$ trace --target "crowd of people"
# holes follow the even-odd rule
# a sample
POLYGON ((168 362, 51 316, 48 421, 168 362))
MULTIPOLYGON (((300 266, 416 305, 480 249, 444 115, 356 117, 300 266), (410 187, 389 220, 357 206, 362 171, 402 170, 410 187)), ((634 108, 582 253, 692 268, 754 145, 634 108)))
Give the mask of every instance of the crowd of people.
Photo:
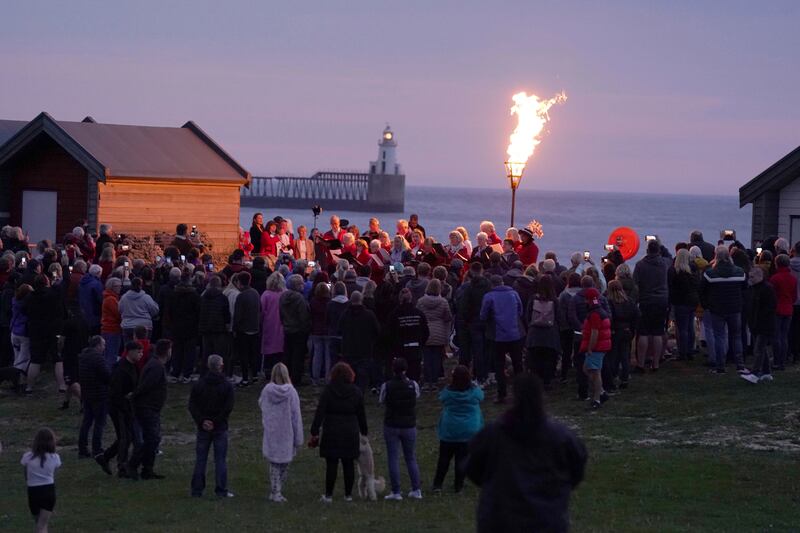
MULTIPOLYGON (((132 258, 108 225, 95 238, 80 224, 57 245, 44 241, 29 247, 20 228, 3 227, 0 261, 0 373, 23 394, 35 394, 41 367, 51 361, 64 409, 79 397, 83 415, 77 446, 80 457, 93 457, 109 475, 114 458, 120 478, 160 479, 154 468, 161 437, 160 412, 167 398, 168 384, 191 384, 189 410, 197 428, 197 460, 191 483, 192 495, 203 495, 208 450, 214 445, 217 496, 229 498, 226 463, 228 417, 234 406, 234 390, 267 381, 260 397, 264 430, 263 453, 270 463, 270 500, 281 502, 289 464, 304 440, 297 389, 309 385, 322 388, 308 443, 326 459, 324 502, 330 502, 341 462, 347 500, 352 497, 354 470, 368 428, 363 403, 371 393, 385 406, 384 429, 391 489, 386 499, 401 500, 398 454, 403 453, 412 485, 408 498, 423 497, 415 455, 417 398, 436 393, 442 405, 439 457, 432 489, 440 492, 450 463, 454 460, 456 492, 468 477, 483 487, 478 521, 489 531, 502 509, 504 520, 544 520, 545 510, 565 509, 570 489, 580 482, 587 454, 574 434, 543 415, 541 394, 574 381, 578 398, 595 411, 640 374, 657 372, 666 359, 692 360, 704 345, 710 372, 723 374, 730 363, 750 383, 766 382, 800 356, 800 245, 775 237, 753 251, 737 241, 708 243, 697 230, 670 250, 656 238, 646 241, 646 255, 632 266, 613 246, 597 265, 590 256, 576 251, 565 266, 549 251, 540 262, 536 228, 509 228, 501 239, 491 221, 482 222, 473 244, 465 227, 454 228, 444 243, 429 235, 414 214, 387 233, 373 217, 366 232, 332 215, 328 231, 296 229, 282 216, 266 222, 259 212, 224 266, 214 264, 185 224, 178 225, 173 243, 153 262, 132 258), (546 476, 533 481, 526 495, 505 466, 487 473, 485 463, 502 451, 515 461, 541 461, 540 467, 559 474, 560 488, 544 487, 546 476), (510 380, 515 380, 513 404, 499 421, 484 428, 480 405, 486 393, 493 392, 495 403, 506 404, 510 380), (569 450, 555 459, 514 452, 516 446, 542 446, 543 435, 569 450), (530 503, 539 518, 517 517, 500 499, 505 490, 530 503), (114 425, 116 441, 104 449, 101 437, 108 417, 114 425)), ((40 434, 32 454, 45 466, 44 443, 40 434)), ((547 523, 558 530, 565 512, 547 523)))

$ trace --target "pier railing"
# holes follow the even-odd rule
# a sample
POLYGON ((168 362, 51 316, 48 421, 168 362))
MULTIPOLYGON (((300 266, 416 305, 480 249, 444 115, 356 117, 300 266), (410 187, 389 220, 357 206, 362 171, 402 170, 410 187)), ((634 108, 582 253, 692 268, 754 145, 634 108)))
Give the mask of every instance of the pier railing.
POLYGON ((316 200, 324 201, 329 200, 368 201, 369 185, 369 174, 349 172, 325 172, 318 172, 310 177, 253 177, 250 184, 249 188, 242 188, 241 193, 242 198, 270 198, 316 200))

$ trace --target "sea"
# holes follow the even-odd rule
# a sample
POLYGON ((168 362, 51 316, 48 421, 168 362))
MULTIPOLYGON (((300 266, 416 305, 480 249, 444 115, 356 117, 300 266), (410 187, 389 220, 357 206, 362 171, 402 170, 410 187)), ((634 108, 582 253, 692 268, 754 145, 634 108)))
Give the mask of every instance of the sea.
MULTIPOLYGON (((722 230, 735 230, 737 239, 746 244, 750 243, 751 227, 751 205, 740 209, 737 196, 551 191, 517 190, 515 224, 518 228, 535 219, 541 222, 544 236, 536 241, 542 254, 549 250, 556 252, 560 262, 568 265, 570 253, 589 251, 593 257, 605 256, 604 246, 615 228, 626 226, 635 230, 640 237, 641 245, 637 258, 644 254, 645 235, 656 235, 671 250, 677 242, 688 241, 691 230, 697 229, 703 232, 705 240, 716 244, 722 230)), ((447 243, 449 232, 459 226, 466 227, 473 243, 481 221, 492 220, 501 237, 510 223, 511 192, 507 189, 497 189, 407 186, 404 212, 378 213, 335 211, 337 215, 365 231, 370 216, 376 216, 384 229, 393 235, 397 219, 416 213, 427 234, 447 243)), ((254 212, 263 212, 265 220, 279 216, 291 219, 295 228, 301 224, 313 228, 314 220, 311 200, 307 209, 282 209, 278 207, 242 208, 240 212, 240 225, 249 230, 254 212)), ((323 211, 316 223, 327 231, 329 216, 334 213, 325 209, 324 201, 319 201, 323 211)))

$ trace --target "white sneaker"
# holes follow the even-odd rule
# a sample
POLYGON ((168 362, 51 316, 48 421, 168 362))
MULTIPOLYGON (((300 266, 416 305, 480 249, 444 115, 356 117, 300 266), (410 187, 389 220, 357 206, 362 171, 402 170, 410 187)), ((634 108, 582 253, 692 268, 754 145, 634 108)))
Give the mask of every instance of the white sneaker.
POLYGON ((331 504, 333 501, 332 497, 326 496, 327 495, 322 495, 319 501, 322 503, 329 504, 331 504))
POLYGON ((344 499, 345 502, 352 502, 353 500, 352 496, 346 496, 344 499))
POLYGON ((745 380, 749 382, 754 384, 759 382, 759 378, 757 377, 753 374, 744 374, 740 375, 740 377, 745 380))
POLYGON ((759 381, 770 381, 768 382, 774 381, 774 379, 772 375, 770 374, 763 374, 759 379, 759 381))
POLYGON ((278 493, 279 494, 274 494, 270 495, 270 501, 276 502, 280 503, 287 502, 287 500, 282 494, 278 493))
POLYGON ((171 384, 174 384, 179 382, 179 378, 171 375, 167 377, 167 382, 171 384))
POLYGON ((188 377, 183 377, 178 381, 183 384, 187 384, 191 382, 190 378, 188 377))
POLYGON ((421 500, 423 497, 420 489, 416 489, 418 490, 413 490, 408 493, 408 497, 414 499, 421 500))
POLYGON ((385 500, 398 501, 404 500, 401 494, 399 493, 390 493, 384 497, 385 500))
POLYGON ((231 492, 226 492, 225 494, 221 494, 217 497, 222 498, 231 498, 235 497, 235 494, 231 492))

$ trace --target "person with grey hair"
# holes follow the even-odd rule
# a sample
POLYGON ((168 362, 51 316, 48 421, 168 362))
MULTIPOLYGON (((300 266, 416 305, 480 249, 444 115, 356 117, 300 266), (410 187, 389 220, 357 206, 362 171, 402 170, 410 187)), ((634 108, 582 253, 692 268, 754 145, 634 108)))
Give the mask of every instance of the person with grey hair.
POLYGON ((289 277, 287 281, 287 290, 281 296, 279 302, 279 309, 280 319, 284 332, 285 359, 288 363, 289 372, 292 383, 297 387, 302 386, 303 367, 307 349, 308 338, 311 330, 311 316, 309 303, 303 295, 304 281, 302 276, 295 274, 289 277))
POLYGON ((80 257, 87 261, 91 261, 95 258, 96 246, 90 234, 81 226, 77 226, 63 238, 63 243, 71 262, 80 257))
POLYGON ((788 255, 790 251, 790 244, 788 240, 784 237, 780 237, 775 240, 774 244, 775 254, 776 256, 782 254, 788 255))
POLYGON ((715 253, 715 266, 706 270, 701 280, 700 295, 701 303, 706 313, 711 313, 711 321, 714 338, 714 353, 709 355, 709 362, 713 364, 712 373, 725 373, 726 358, 729 347, 734 358, 739 374, 746 374, 750 372, 744 366, 741 331, 741 314, 743 310, 743 293, 746 281, 745 272, 731 261, 728 247, 718 246, 715 253))
POLYGON ((101 314, 103 299, 103 285, 100 279, 102 275, 102 267, 96 264, 90 266, 88 273, 82 277, 78 290, 78 302, 82 313, 89 329, 89 335, 100 335, 101 314))
POLYGON ((489 324, 487 328, 487 335, 494 340, 494 349, 495 373, 497 381, 497 396, 495 403, 505 403, 507 390, 505 369, 506 365, 506 354, 511 358, 514 376, 522 371, 522 340, 525 335, 520 326, 524 311, 521 300, 517 292, 512 288, 504 285, 501 276, 493 275, 490 279, 492 289, 483 296, 480 312, 480 319, 489 324))
POLYGON ((214 447, 215 475, 215 493, 218 498, 229 498, 235 495, 228 490, 227 470, 228 420, 234 406, 234 390, 232 384, 227 381, 223 374, 224 365, 223 358, 217 354, 211 354, 207 360, 208 372, 193 386, 189 400, 189 411, 197 427, 196 440, 196 459, 191 484, 191 496, 201 498, 206 484, 205 479, 208 455, 212 444, 214 447))
POLYGON ((98 236, 95 242, 96 246, 95 257, 95 262, 100 261, 100 256, 107 244, 114 245, 114 239, 112 233, 112 226, 109 224, 100 224, 99 229, 98 236))

